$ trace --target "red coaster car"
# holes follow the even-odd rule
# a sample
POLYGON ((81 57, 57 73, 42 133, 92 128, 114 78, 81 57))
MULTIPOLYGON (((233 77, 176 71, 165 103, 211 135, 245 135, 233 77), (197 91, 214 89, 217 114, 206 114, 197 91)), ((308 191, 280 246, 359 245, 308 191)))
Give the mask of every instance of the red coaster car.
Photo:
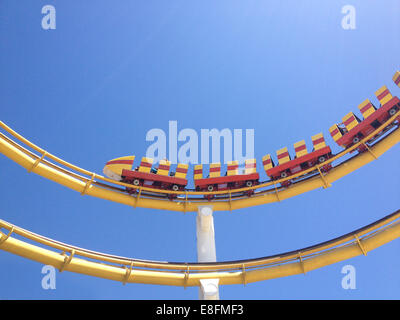
MULTIPOLYGON (((188 182, 186 178, 188 168, 188 164, 178 164, 175 172, 169 173, 171 163, 167 160, 161 160, 157 169, 151 167, 154 159, 143 157, 139 166, 132 170, 134 156, 113 159, 107 163, 103 170, 104 174, 113 179, 137 186, 142 186, 150 188, 175 191, 184 190, 188 182)), ((127 188, 128 193, 135 193, 138 189, 131 188, 127 188)), ((167 194, 171 200, 177 196, 174 194, 167 194)))
MULTIPOLYGON (((196 165, 194 171, 194 180, 196 191, 205 191, 210 192, 214 191, 233 190, 253 186, 259 184, 259 175, 256 171, 256 159, 245 160, 245 169, 243 174, 238 174, 238 168, 239 166, 237 161, 228 162, 227 171, 226 176, 221 176, 221 163, 216 163, 210 164, 209 175, 207 178, 203 178, 203 169, 202 165, 196 165)), ((244 193, 250 197, 254 192, 254 190, 249 190, 244 193)), ((210 200, 215 197, 211 194, 204 197, 210 200)))
MULTIPOLYGON (((400 101, 398 97, 393 97, 385 85, 375 93, 381 104, 381 108, 376 108, 368 99, 361 103, 358 107, 365 119, 361 121, 352 111, 343 118, 343 123, 333 125, 330 129, 331 136, 332 136, 336 143, 344 148, 348 148, 360 142, 360 140, 369 135, 396 114, 399 114, 399 115, 396 119, 397 123, 400 119, 399 110, 400 110, 400 101)), ((383 130, 369 140, 368 143, 371 143, 393 126, 389 124, 383 130)), ((363 144, 356 149, 360 152, 363 152, 368 148, 363 144)))
MULTIPOLYGON (((287 148, 287 146, 277 151, 277 156, 279 165, 275 166, 275 165, 269 154, 263 157, 263 165, 267 175, 273 180, 283 179, 313 167, 318 164, 322 164, 333 155, 332 154, 330 147, 326 145, 323 135, 320 133, 312 137, 312 141, 314 147, 312 152, 308 153, 304 139, 294 144, 296 155, 294 159, 291 159, 287 148)), ((331 164, 321 165, 321 172, 327 172, 332 168, 331 164)), ((287 187, 293 182, 289 179, 281 183, 281 185, 287 187)))

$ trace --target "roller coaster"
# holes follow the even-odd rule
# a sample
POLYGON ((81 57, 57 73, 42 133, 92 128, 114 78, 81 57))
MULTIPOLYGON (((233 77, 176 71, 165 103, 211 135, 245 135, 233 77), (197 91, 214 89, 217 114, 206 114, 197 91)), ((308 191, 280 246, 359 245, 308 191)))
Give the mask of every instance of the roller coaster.
MULTIPOLYGON (((304 140, 294 143, 296 157, 291 159, 286 147, 277 151, 278 165, 274 165, 271 155, 263 156, 262 163, 269 180, 261 181, 256 169, 256 159, 248 159, 243 174, 238 174, 238 162, 229 163, 226 177, 220 174, 221 164, 211 164, 209 177, 203 177, 201 165, 194 168, 195 189, 186 189, 188 165, 178 164, 175 174, 169 173, 170 163, 166 159, 160 162, 159 167, 152 171, 152 159, 143 158, 139 167, 133 169, 134 156, 118 158, 106 163, 104 170, 107 177, 88 171, 67 162, 39 147, 13 130, 4 123, 0 121, 0 152, 28 170, 80 193, 132 206, 182 212, 193 212, 203 205, 212 204, 214 211, 227 211, 281 201, 318 188, 329 188, 332 183, 376 159, 400 141, 400 99, 392 96, 385 85, 375 93, 381 105, 378 109, 368 99, 358 106, 365 119, 361 120, 352 112, 345 116, 342 123, 333 125, 329 131, 334 141, 345 149, 334 155, 320 132, 312 138, 314 149, 308 154, 304 140)), ((245 260, 204 263, 165 262, 134 259, 96 252, 62 243, 23 229, 0 219, 0 225, 5 231, 0 233, 0 249, 46 264, 53 265, 61 271, 65 270, 123 282, 143 283, 189 287, 198 286, 201 279, 219 279, 221 285, 230 284, 242 284, 303 273, 368 252, 400 236, 400 211, 396 211, 382 219, 338 238, 309 247, 272 256, 245 260), (23 237, 26 241, 15 239, 14 234, 23 237)), ((400 88, 400 72, 396 71, 393 80, 400 88)))

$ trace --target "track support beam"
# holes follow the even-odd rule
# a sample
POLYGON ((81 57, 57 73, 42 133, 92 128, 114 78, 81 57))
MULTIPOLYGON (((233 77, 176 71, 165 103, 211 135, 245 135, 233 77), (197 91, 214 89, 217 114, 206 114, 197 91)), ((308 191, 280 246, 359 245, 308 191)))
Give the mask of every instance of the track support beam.
POLYGON ((219 300, 219 286, 218 288, 219 283, 219 279, 201 279, 200 282, 200 288, 199 293, 201 301, 202 300, 219 300))
MULTIPOLYGON (((215 238, 213 216, 213 208, 210 204, 206 206, 198 206, 198 214, 196 218, 197 252, 198 262, 216 262, 216 257, 215 238)), ((204 279, 200 281, 199 296, 199 300, 219 300, 219 289, 218 287, 219 283, 219 279, 204 279)))

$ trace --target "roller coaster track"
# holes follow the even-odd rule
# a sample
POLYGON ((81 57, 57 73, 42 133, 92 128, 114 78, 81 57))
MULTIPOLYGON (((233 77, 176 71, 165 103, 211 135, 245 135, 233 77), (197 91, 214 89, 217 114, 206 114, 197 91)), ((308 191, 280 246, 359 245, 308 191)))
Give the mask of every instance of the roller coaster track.
POLYGON ((219 279, 219 285, 236 284, 243 284, 304 273, 341 261, 360 255, 365 255, 372 250, 400 237, 400 210, 391 214, 369 225, 337 238, 306 248, 262 258, 212 263, 189 263, 167 262, 133 259, 96 252, 65 244, 28 231, 4 221, 0 219, 0 228, 6 229, 0 232, 0 249, 45 264, 53 266, 61 271, 68 271, 128 283, 137 283, 180 286, 186 287, 199 286, 201 279, 219 279), (24 238, 24 240, 20 240, 15 237, 24 238))
POLYGON ((376 159, 400 141, 400 133, 398 122, 394 121, 399 116, 395 114, 389 120, 359 142, 351 147, 344 150, 326 161, 304 171, 280 180, 262 182, 256 186, 227 191, 220 191, 208 192, 187 190, 183 191, 159 190, 143 187, 139 187, 109 179, 71 164, 49 153, 31 142, 0 121, 0 127, 15 139, 14 140, 5 134, 0 132, 0 152, 28 170, 81 193, 83 195, 88 195, 132 206, 183 212, 195 212, 199 205, 213 205, 213 211, 231 211, 237 209, 280 201, 321 187, 326 188, 337 180, 376 159), (390 127, 373 145, 367 145, 368 140, 390 127), (361 145, 365 145, 367 151, 360 153, 355 152, 351 158, 344 160, 354 150, 361 145), (336 163, 328 173, 323 173, 320 169, 323 165, 336 163), (279 183, 293 179, 297 180, 288 187, 281 187, 279 183), (132 196, 125 191, 126 187, 137 189, 137 193, 132 196), (254 190, 254 194, 250 197, 243 195, 246 190, 254 190), (212 195, 216 196, 211 201, 204 198, 204 195, 212 195), (169 194, 175 194, 176 198, 170 200, 165 196, 169 194))
MULTIPOLYGON (((251 259, 210 263, 189 263, 154 261, 122 257, 88 250, 56 241, 23 229, 0 219, 0 228, 6 229, 0 232, 0 249, 59 269, 123 282, 181 286, 200 286, 200 279, 219 279, 220 285, 249 283, 303 273, 363 254, 400 237, 400 209, 390 215, 367 226, 337 238, 310 247, 271 256, 251 259)), ((134 186, 109 179, 71 164, 47 152, 23 137, 0 121, 0 126, 8 135, 0 132, 0 152, 28 170, 81 193, 133 206, 188 212, 196 211, 199 205, 212 204, 215 211, 230 210, 280 201, 320 187, 327 188, 335 181, 355 170, 376 159, 400 141, 400 130, 396 121, 397 113, 385 123, 355 145, 335 155, 328 160, 296 175, 275 181, 268 181, 255 186, 232 191, 201 192, 188 190, 175 192, 167 190, 159 190, 157 194, 153 189, 137 186, 138 192, 134 195, 130 195, 125 191, 125 187, 134 188, 134 186), (365 145, 367 151, 349 157, 350 153, 361 145, 365 145), (320 167, 332 162, 337 162, 328 173, 322 173, 320 167), (292 178, 298 179, 286 189, 277 185, 292 178), (366 144, 370 139, 389 127, 373 145, 366 144), (240 191, 255 190, 254 194, 250 197, 240 195, 240 191), (209 194, 217 195, 211 202, 203 197, 209 194), (171 193, 177 195, 176 199, 170 200, 164 196, 171 193)))

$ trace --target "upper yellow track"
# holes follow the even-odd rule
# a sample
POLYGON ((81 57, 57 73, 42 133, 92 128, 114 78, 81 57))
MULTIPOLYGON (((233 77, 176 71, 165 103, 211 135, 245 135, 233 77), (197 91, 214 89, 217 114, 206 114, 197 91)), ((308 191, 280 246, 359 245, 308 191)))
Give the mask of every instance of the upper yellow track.
POLYGON ((303 273, 363 254, 365 255, 372 250, 400 237, 400 210, 382 219, 362 228, 332 240, 314 246, 272 256, 246 260, 211 263, 172 263, 133 259, 96 252, 72 246, 35 234, 4 221, 0 219, 0 228, 4 228, 8 232, 0 232, 0 249, 48 265, 52 265, 62 271, 64 270, 122 282, 182 286, 200 286, 200 279, 219 279, 220 285, 249 283, 303 273), (35 245, 16 239, 15 235, 35 242, 35 245))
POLYGON ((372 146, 365 152, 357 155, 348 160, 343 161, 324 175, 319 168, 334 161, 339 161, 360 145, 363 144, 396 120, 396 115, 357 144, 343 151, 321 164, 293 176, 275 181, 269 181, 252 187, 239 189, 234 191, 222 191, 208 192, 156 190, 144 187, 137 187, 109 179, 71 164, 51 154, 27 140, 0 121, 0 127, 12 136, 14 140, 0 132, 0 152, 28 170, 79 192, 84 194, 117 202, 135 207, 141 207, 186 212, 196 212, 199 205, 212 204, 214 211, 226 211, 280 201, 321 187, 325 188, 330 186, 333 182, 376 159, 400 141, 400 131, 397 126, 381 140, 372 146), (300 180, 287 188, 280 187, 280 182, 300 177, 305 174, 309 174, 308 178, 300 180), (125 187, 137 188, 139 192, 135 195, 130 195, 124 192, 125 187), (251 197, 237 195, 238 193, 250 189, 256 190, 251 197), (205 200, 203 195, 212 194, 218 196, 211 201, 205 200), (171 201, 166 198, 165 194, 176 194, 177 198, 171 201), (32 151, 25 147, 29 147, 32 151))

